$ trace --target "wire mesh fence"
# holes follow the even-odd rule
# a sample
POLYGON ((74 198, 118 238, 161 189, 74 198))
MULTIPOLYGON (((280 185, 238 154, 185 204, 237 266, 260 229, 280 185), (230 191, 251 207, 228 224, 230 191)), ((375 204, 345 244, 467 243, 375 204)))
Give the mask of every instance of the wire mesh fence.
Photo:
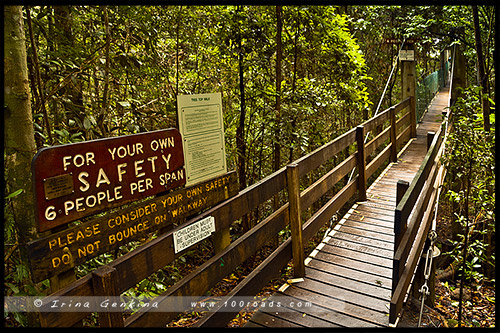
POLYGON ((444 69, 440 69, 426 76, 422 81, 417 84, 416 93, 416 113, 417 121, 420 121, 427 108, 437 92, 443 87, 444 87, 448 79, 449 74, 448 71, 449 65, 447 61, 445 64, 444 69))

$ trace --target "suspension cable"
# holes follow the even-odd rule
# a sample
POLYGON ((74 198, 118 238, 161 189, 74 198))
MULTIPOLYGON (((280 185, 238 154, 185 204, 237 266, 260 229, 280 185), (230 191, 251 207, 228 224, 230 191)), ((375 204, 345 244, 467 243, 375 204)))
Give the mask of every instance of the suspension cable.
MULTIPOLYGON (((381 97, 378 103, 377 107, 373 116, 374 117, 379 114, 378 113, 380 108, 389 84, 391 80, 396 67, 399 60, 399 54, 403 47, 406 41, 406 38, 404 38, 396 56, 396 61, 392 63, 392 68, 388 79, 386 83, 381 97)), ((323 234, 323 239, 325 239, 333 228, 333 225, 338 219, 337 215, 338 211, 336 212, 331 217, 329 222, 330 222, 329 226, 325 232, 324 236, 323 234)), ((349 183, 352 179, 354 173, 354 169, 353 169, 350 174, 348 182, 349 183)), ((364 142, 365 144, 367 140, 370 132, 367 132, 365 138, 364 137, 364 142)))
MULTIPOLYGON (((391 80, 396 67, 399 60, 399 55, 406 41, 406 38, 404 38, 402 43, 396 56, 396 62, 392 64, 392 68, 388 79, 385 85, 383 92, 379 101, 373 117, 377 116, 378 114, 387 90, 389 84, 391 80)), ((354 169, 353 169, 350 174, 349 178, 348 183, 351 181, 354 174, 354 169)), ((365 144, 369 136, 370 132, 367 132, 364 139, 365 144)))

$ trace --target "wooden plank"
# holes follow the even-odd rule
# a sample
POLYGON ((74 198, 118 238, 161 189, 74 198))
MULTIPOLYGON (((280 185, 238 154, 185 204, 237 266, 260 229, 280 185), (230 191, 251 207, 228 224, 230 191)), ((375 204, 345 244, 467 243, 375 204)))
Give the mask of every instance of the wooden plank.
MULTIPOLYGON (((252 321, 252 317, 244 326, 244 327, 259 328, 268 327, 263 325, 258 322, 259 319, 258 318, 256 322, 252 321)), ((254 316, 259 314, 259 312, 255 313, 254 312, 254 316)))
POLYGON ((394 237, 393 229, 392 226, 385 224, 385 225, 378 223, 376 219, 364 218, 360 221, 354 218, 348 217, 345 222, 345 225, 355 227, 360 229, 364 229, 371 230, 384 234, 390 235, 394 237))
MULTIPOLYGON (((285 303, 289 304, 291 302, 297 303, 300 302, 303 304, 309 301, 308 300, 291 296, 286 293, 277 292, 267 299, 267 302, 274 302, 274 308, 260 308, 259 311, 267 314, 273 317, 278 318, 299 326, 306 327, 338 327, 340 326, 327 319, 322 317, 332 310, 319 307, 311 302, 307 307, 303 306, 301 309, 285 305, 285 303), (280 307, 277 307, 276 304, 280 304, 280 307)), ((272 321, 268 323, 269 327, 277 327, 271 325, 276 323, 272 321)))
POLYGON ((358 200, 362 201, 366 200, 366 181, 368 178, 366 171, 366 160, 364 140, 364 127, 360 125, 356 129, 357 152, 356 156, 357 156, 358 181, 358 200))
MULTIPOLYGON (((402 303, 411 280, 416 268, 418 262, 419 262, 423 247, 425 243, 425 239, 431 224, 432 220, 431 218, 426 218, 419 229, 414 242, 417 246, 413 246, 409 255, 408 254, 408 259, 397 285, 395 286, 390 305, 390 317, 389 319, 391 323, 395 322, 397 314, 401 311, 402 303)), ((435 195, 434 195, 431 202, 431 206, 435 199, 435 195)), ((431 191, 435 194, 436 191, 431 191)))
POLYGON ((391 207, 394 206, 395 209, 395 207, 396 201, 394 197, 385 197, 372 195, 368 200, 371 202, 383 204, 387 205, 391 207))
POLYGON ((391 153, 391 149, 392 144, 390 145, 389 145, 381 152, 367 165, 366 170, 366 177, 370 177, 389 157, 391 153))
MULTIPOLYGON (((322 258, 329 262, 334 262, 335 257, 342 257, 343 259, 352 260, 350 268, 362 271, 366 271, 366 268, 372 267, 369 265, 376 265, 386 269, 392 269, 392 259, 385 256, 387 250, 375 251, 366 251, 366 246, 360 247, 359 244, 351 243, 337 239, 330 238, 325 241, 327 241, 323 247, 314 257, 322 260, 321 254, 325 253, 326 259, 322 258), (352 244, 352 246, 344 246, 347 244, 352 244)), ((387 272, 383 270, 376 274, 383 276, 387 276, 387 272)), ((380 250, 372 247, 367 246, 369 249, 380 250)), ((374 272, 370 272, 371 275, 374 272)))
MULTIPOLYGON (((292 257, 291 237, 284 242, 270 255, 255 269, 233 289, 226 295, 229 297, 228 302, 231 302, 232 296, 244 296, 257 294, 272 277, 279 275, 280 270, 289 262, 292 257)), ((195 327, 218 327, 225 326, 229 320, 235 316, 238 311, 242 309, 241 307, 236 307, 234 312, 221 312, 219 308, 215 308, 196 323, 195 327)))
MULTIPOLYGON (((62 313, 48 309, 44 312, 42 307, 40 310, 39 316, 40 320, 41 327, 70 327, 85 318, 91 312, 64 312, 62 313)), ((89 296, 93 295, 92 282, 92 274, 88 274, 77 281, 49 295, 54 297, 63 296, 89 296)))
POLYGON ((395 107, 391 107, 390 110, 390 119, 391 123, 390 132, 390 161, 392 162, 396 162, 397 160, 397 151, 396 130, 396 120, 395 116, 396 112, 395 111, 395 107))
MULTIPOLYGON (((195 218, 190 220, 174 229, 145 244, 139 248, 120 257, 111 263, 110 266, 116 268, 119 284, 120 292, 123 292, 150 275, 184 253, 187 249, 181 253, 175 254, 171 251, 165 251, 165 249, 173 248, 173 243, 172 234, 177 230, 197 221, 199 219, 195 218)), ((49 326, 69 326, 88 315, 88 313, 58 313, 50 312, 45 314, 42 325, 49 326)), ((60 296, 92 296, 92 288, 90 274, 51 295, 60 296)), ((285 213, 288 205, 284 206, 258 225, 260 226, 269 226, 269 222, 275 219, 274 226, 278 228, 282 228, 287 223, 288 217, 285 213)), ((234 242, 238 244, 249 236, 248 234, 244 237, 240 237, 240 242, 234 242)), ((198 294, 203 294, 206 290, 198 294)))
MULTIPOLYGON (((117 286, 116 273, 116 269, 106 265, 98 268, 92 272, 92 282, 95 296, 118 297, 119 293, 117 286)), ((108 311, 99 312, 99 327, 124 327, 123 317, 121 312, 108 311)))
POLYGON ((218 221, 217 228, 220 229, 228 228, 233 222, 257 207, 281 191, 286 188, 286 168, 282 166, 282 168, 254 184, 240 191, 238 194, 222 203, 207 210, 198 215, 196 219, 201 219, 209 216, 213 216, 218 221))
POLYGON ((320 259, 312 258, 308 263, 307 267, 314 268, 318 270, 336 275, 344 276, 349 277, 358 281, 377 287, 390 288, 391 284, 391 279, 389 278, 371 274, 369 272, 355 269, 352 267, 348 267, 336 264, 335 262, 326 262, 320 259))
POLYGON ((254 323, 258 325, 254 326, 250 324, 245 325, 245 327, 305 327, 305 326, 289 321, 278 316, 274 315, 262 311, 258 311, 253 314, 249 322, 250 323, 254 323))
POLYGON ((359 207, 359 206, 353 209, 349 219, 357 221, 363 221, 370 218, 369 222, 374 223, 378 225, 385 226, 393 229, 394 221, 394 217, 390 215, 383 215, 377 212, 372 211, 364 209, 366 207, 359 207))
POLYGON ((397 208, 402 212, 402 218, 404 221, 408 217, 411 210, 414 205, 427 177, 438 149, 436 149, 440 144, 442 140, 442 131, 440 131, 435 137, 429 151, 425 157, 424 161, 421 165, 417 174, 414 178, 408 190, 405 195, 402 199, 397 208))
POLYGON ((397 113, 401 112, 403 110, 410 105, 411 101, 410 100, 411 96, 410 96, 399 102, 398 104, 394 105, 395 111, 397 113))
MULTIPOLYGON (((380 258, 374 258, 359 251, 357 253, 353 253, 353 257, 344 256, 340 253, 347 253, 347 251, 340 251, 334 248, 330 247, 327 253, 326 249, 317 253, 315 259, 324 261, 328 263, 332 263, 341 266, 353 268, 353 276, 355 277, 355 270, 367 272, 373 275, 389 278, 392 276, 392 267, 387 265, 386 261, 381 261, 380 258), (366 261, 373 258, 373 262, 366 261), (382 264, 377 264, 374 262, 381 262, 382 264)), ((350 250, 356 250, 355 248, 350 250)))
POLYGON ((386 202, 391 204, 395 204, 395 195, 396 193, 392 191, 390 192, 376 191, 374 192, 369 192, 368 196, 368 200, 377 202, 378 201, 386 202))
POLYGON ((394 236, 390 234, 381 233, 363 228, 365 229, 354 228, 348 225, 344 224, 340 227, 338 231, 364 237, 366 237, 390 243, 391 245, 394 241, 394 236))
MULTIPOLYGON (((395 194, 395 187, 391 184, 385 184, 385 183, 381 181, 376 181, 378 182, 369 187, 368 193, 375 194, 380 193, 381 195, 390 196, 394 196, 395 194)), ((393 175, 383 175, 384 177, 388 177, 393 175)))
POLYGON ((390 132, 389 134, 390 128, 388 127, 380 133, 374 138, 369 142, 367 143, 365 148, 366 154, 366 156, 370 156, 377 148, 390 138, 390 132))
POLYGON ((350 240, 341 239, 341 238, 332 237, 328 242, 330 245, 337 246, 366 253, 388 257, 392 255, 393 251, 391 250, 375 247, 368 245, 364 243, 360 243, 350 240))
POLYGON ((406 142, 410 139, 411 131, 411 127, 406 127, 401 133, 397 135, 396 141, 398 149, 406 142))
MULTIPOLYGON (((230 273, 235 267, 239 265, 251 256, 255 251, 261 247, 288 224, 288 203, 265 220, 236 240, 229 246, 220 253, 211 258, 194 271, 190 273, 164 293, 160 295, 159 304, 168 300, 168 296, 202 295, 216 284, 221 279, 230 273)), ((165 313, 145 311, 146 312, 136 313, 127 318, 125 326, 141 327, 146 326, 163 326, 175 317, 176 313, 165 313)), ((179 309, 180 313, 184 309, 179 309)))
POLYGON ((406 129, 411 122, 411 117, 409 112, 405 112, 396 122, 396 133, 399 135, 402 131, 406 129))
POLYGON ((411 123, 410 128, 411 126, 411 137, 415 138, 417 133, 416 129, 417 125, 416 112, 416 97, 414 96, 410 96, 410 107, 411 123))
POLYGON ((378 233, 379 234, 391 236, 392 240, 394 238, 394 234, 390 227, 382 226, 368 222, 363 219, 363 221, 357 221, 347 218, 344 223, 344 226, 358 229, 362 230, 366 230, 378 233))
POLYGON ((404 230, 404 234, 401 236, 401 240, 399 246, 395 250, 394 258, 402 261, 402 263, 406 259, 412 245, 412 240, 414 239, 420 224, 422 217, 424 213, 424 207, 428 207, 429 199, 433 192, 433 186, 436 175, 439 168, 439 157, 434 161, 436 162, 433 166, 428 178, 422 190, 422 192, 417 200, 416 205, 419 209, 411 215, 407 230, 404 230))
MULTIPOLYGON (((361 304, 372 307, 374 309, 380 312, 388 312, 386 305, 390 299, 390 290, 382 289, 380 295, 373 294, 370 290, 365 290, 368 292, 362 292, 352 287, 354 286, 350 284, 338 284, 336 279, 328 273, 312 268, 308 268, 307 273, 309 278, 303 282, 300 282, 296 287, 311 289, 328 296, 341 297, 345 300, 355 304, 361 304)), ((290 287, 285 292, 290 295, 296 289, 290 287)))
MULTIPOLYGON (((383 208, 375 205, 371 205, 359 204, 356 208, 356 210, 361 211, 365 211, 368 213, 375 214, 375 216, 380 216, 380 219, 386 219, 386 216, 389 217, 393 218, 394 214, 394 211, 386 208, 386 207, 383 208)), ((391 219, 388 221, 392 221, 391 219)))
MULTIPOLYGON (((321 306, 334 309, 339 312, 355 318, 356 322, 349 318, 348 323, 344 322, 341 324, 346 324, 347 326, 364 327, 375 325, 387 325, 387 317, 386 312, 377 311, 367 306, 368 304, 353 303, 350 299, 345 299, 342 294, 333 296, 324 294, 323 292, 318 292, 321 288, 325 288, 325 285, 314 280, 312 280, 310 284, 306 286, 302 283, 298 284, 294 289, 289 292, 294 295, 292 296, 303 298, 321 306)), ((326 286, 327 289, 330 286, 326 286)))
POLYGON ((357 189, 358 179, 356 175, 352 181, 337 193, 307 221, 304 224, 303 236, 304 240, 308 240, 334 215, 355 193, 357 189))
POLYGON ((371 132, 379 126, 384 124, 388 119, 389 121, 389 109, 386 109, 370 119, 360 124, 364 126, 367 132, 371 132))
MULTIPOLYGON (((319 321, 315 320, 313 327, 317 326, 324 327, 340 326, 341 327, 368 327, 379 326, 378 324, 370 320, 365 320, 346 312, 345 309, 345 303, 340 302, 336 299, 324 297, 321 292, 313 290, 298 287, 294 288, 289 288, 286 296, 291 297, 298 302, 311 302, 312 306, 298 313, 305 313, 305 315, 301 316, 296 315, 297 321, 309 321, 313 318, 322 320, 319 321)), ((318 288, 325 287, 325 284, 320 284, 318 288)), ((310 279, 308 282, 312 282, 310 279)))
POLYGON ((368 245, 374 247, 382 249, 392 249, 393 247, 393 243, 384 241, 374 238, 366 236, 357 235, 346 232, 340 230, 335 233, 332 237, 333 238, 351 241, 368 245))
POLYGON ((320 290, 323 295, 336 299, 338 299, 345 302, 347 307, 348 304, 361 306, 363 308, 368 308, 374 311, 385 314, 389 312, 386 306, 387 301, 376 298, 372 296, 359 293, 350 289, 345 289, 333 284, 325 283, 321 280, 322 275, 320 275, 321 272, 313 268, 308 268, 306 272, 308 276, 311 275, 311 278, 299 283, 294 289, 288 288, 285 292, 291 292, 296 290, 295 289, 320 290))
POLYGON ((384 188, 380 186, 375 187, 369 189, 371 190, 367 193, 369 199, 373 199, 375 200, 377 199, 391 201, 395 200, 396 192, 391 188, 384 188))
POLYGON ((299 160, 294 161, 299 164, 299 176, 302 177, 319 166, 335 156, 338 153, 347 147, 355 142, 355 127, 335 139, 312 152, 305 156, 298 159, 299 160))
POLYGON ((302 228, 300 200, 300 183, 298 171, 298 164, 294 163, 287 166, 287 179, 289 203, 289 218, 292 241, 293 273, 294 277, 297 278, 304 277, 305 273, 304 258, 304 250, 302 232, 302 228))
POLYGON ((366 207, 375 207, 381 209, 383 209, 389 211, 393 210, 395 207, 395 205, 391 203, 386 201, 374 200, 368 200, 359 205, 362 205, 366 207))

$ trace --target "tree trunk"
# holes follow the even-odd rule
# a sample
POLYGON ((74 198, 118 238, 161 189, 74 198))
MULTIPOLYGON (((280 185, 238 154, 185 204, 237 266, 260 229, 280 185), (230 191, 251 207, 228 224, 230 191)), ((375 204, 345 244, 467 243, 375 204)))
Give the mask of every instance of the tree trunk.
POLYGON ((281 135, 280 136, 281 128, 281 87, 282 75, 281 71, 282 53, 282 6, 276 6, 277 27, 276 42, 276 95, 275 118, 275 123, 274 146, 274 153, 273 170, 276 171, 280 168, 280 162, 281 156, 280 151, 281 143, 280 145, 281 135))
MULTIPOLYGON (((295 94, 296 90, 296 82, 297 74, 298 66, 297 68, 298 56, 298 40, 300 29, 300 12, 297 6, 296 31, 294 38, 294 60, 293 65, 292 88, 292 94, 291 92, 292 99, 292 103, 296 103, 296 98, 295 94)), ((290 138, 289 159, 289 163, 292 163, 293 159, 293 150, 294 144, 300 146, 298 139, 299 138, 298 134, 296 135, 293 134, 293 129, 296 127, 297 119, 299 115, 298 113, 292 115, 291 126, 292 130, 290 138)))
POLYGON ((104 73, 105 79, 103 92, 102 101, 101 111, 98 123, 100 127, 102 137, 106 137, 108 131, 106 127, 105 121, 108 107, 109 83, 109 78, 110 56, 110 44, 111 42, 109 25, 108 10, 107 6, 104 6, 104 15, 106 39, 105 54, 105 64, 104 73))
MULTIPOLYGON (((243 43, 241 29, 238 37, 239 41, 238 59, 239 75, 240 108, 240 113, 239 122, 236 133, 237 159, 240 190, 246 188, 247 181, 246 178, 246 154, 245 125, 246 112, 245 95, 244 74, 243 43)), ((246 213, 242 218, 242 227, 244 233, 251 228, 249 216, 246 213)), ((238 11, 243 10, 239 6, 238 11)))
POLYGON ((23 189, 21 194, 11 199, 14 217, 20 232, 20 241, 24 243, 35 238, 37 234, 34 220, 33 195, 31 176, 31 161, 36 152, 31 105, 27 65, 25 37, 23 22, 23 16, 21 6, 5 6, 4 11, 4 116, 4 127, 5 180, 8 193, 23 189))
POLYGON ((35 88, 32 90, 36 98, 37 96, 36 92, 38 91, 38 98, 36 99, 42 112, 48 136, 50 145, 54 144, 52 136, 52 131, 47 110, 45 106, 45 100, 40 75, 40 69, 37 50, 37 47, 35 43, 32 27, 31 20, 31 15, 30 10, 28 5, 27 10, 27 20, 28 26, 31 45, 33 54, 34 74, 34 79, 33 83, 37 82, 36 83, 37 89, 35 88))
MULTIPOLYGON (((31 162, 36 150, 34 134, 27 64, 25 35, 23 23, 22 6, 4 6, 4 149, 5 163, 4 167, 5 195, 21 189, 23 190, 21 194, 10 199, 10 206, 18 232, 19 243, 23 244, 36 238, 37 234, 34 215, 34 208, 31 172, 31 162)), ((28 311, 28 326, 39 326, 37 314, 28 311)), ((19 246, 22 262, 27 266, 28 262, 25 246, 19 246)), ((25 285, 31 284, 29 278, 21 283, 25 285)))
POLYGON ((488 78, 485 71, 485 64, 480 29, 479 19, 477 6, 472 6, 473 23, 474 27, 475 45, 477 57, 478 77, 478 83, 482 88, 482 107, 484 122, 484 131, 489 132, 491 127, 489 118, 490 114, 490 107, 488 99, 488 78))
MULTIPOLYGON (((73 53, 74 45, 72 29, 72 24, 73 24, 70 6, 54 6, 55 28, 56 32, 55 37, 57 48, 57 52, 62 60, 70 59, 74 57, 73 53)), ((67 118, 79 119, 82 124, 85 118, 85 111, 83 102, 82 83, 79 77, 74 77, 64 88, 60 90, 60 94, 68 100, 63 102, 65 114, 67 118)), ((63 74, 67 75, 68 73, 63 74)))

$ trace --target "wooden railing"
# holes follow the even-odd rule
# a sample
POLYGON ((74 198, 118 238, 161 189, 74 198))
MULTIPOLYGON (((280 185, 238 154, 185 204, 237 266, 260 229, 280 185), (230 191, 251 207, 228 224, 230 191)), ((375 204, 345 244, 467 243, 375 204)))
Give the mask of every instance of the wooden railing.
MULTIPOLYGON (((395 235, 393 264, 392 295, 390 305, 389 322, 394 325, 401 312, 403 304, 422 254, 427 236, 435 216, 435 206, 438 199, 438 188, 442 185, 446 171, 441 163, 441 159, 445 146, 446 139, 452 123, 452 115, 449 108, 443 112, 443 120, 438 133, 429 132, 427 138, 428 150, 423 162, 411 183, 398 181, 397 187, 394 231, 395 235)), ((455 65, 455 54, 454 52, 450 80, 449 97, 448 106, 452 106, 456 99, 456 94, 453 89, 455 65)))
MULTIPOLYGON (((291 164, 282 168, 253 185, 241 191, 235 196, 213 207, 147 243, 59 290, 50 296, 92 296, 97 295, 118 296, 185 253, 191 248, 175 254, 173 248, 173 233, 208 216, 215 217, 217 232, 229 229, 232 223, 251 211, 260 207, 279 192, 288 190, 289 201, 179 281, 156 299, 160 307, 168 303, 177 296, 196 296, 203 295, 272 239, 290 223, 292 236, 282 243, 225 297, 231 297, 255 295, 294 257, 294 275, 303 275, 303 244, 317 233, 339 209, 358 193, 358 200, 364 200, 366 196, 367 181, 387 160, 396 162, 398 149, 411 137, 416 137, 415 98, 409 97, 291 164), (358 171, 357 175, 336 193, 303 224, 301 218, 304 212, 328 192, 354 168, 358 171), (344 151, 355 151, 306 187, 307 176, 322 165, 331 165, 335 156, 344 151), (372 139, 365 144, 364 137, 367 132, 374 133, 372 139)), ((98 313, 101 326, 131 327, 164 326, 186 309, 180 308, 173 312, 138 311, 124 320, 121 313, 111 312, 98 313)), ((90 312, 40 312, 42 326, 72 326, 87 316, 90 312)), ((197 322, 196 326, 225 326, 241 308, 235 307, 231 311, 217 311, 217 306, 197 322)))
POLYGON ((396 196, 401 199, 396 208, 394 229, 395 233, 394 256, 393 261, 392 296, 390 306, 390 323, 395 323, 397 317, 401 310, 403 302, 420 258, 429 229, 434 216, 434 210, 438 189, 443 180, 443 171, 440 160, 444 148, 443 141, 445 130, 443 125, 438 132, 434 135, 424 161, 412 182, 407 189, 399 183, 397 188, 398 192, 396 196), (401 190, 406 192, 402 195, 401 190))

